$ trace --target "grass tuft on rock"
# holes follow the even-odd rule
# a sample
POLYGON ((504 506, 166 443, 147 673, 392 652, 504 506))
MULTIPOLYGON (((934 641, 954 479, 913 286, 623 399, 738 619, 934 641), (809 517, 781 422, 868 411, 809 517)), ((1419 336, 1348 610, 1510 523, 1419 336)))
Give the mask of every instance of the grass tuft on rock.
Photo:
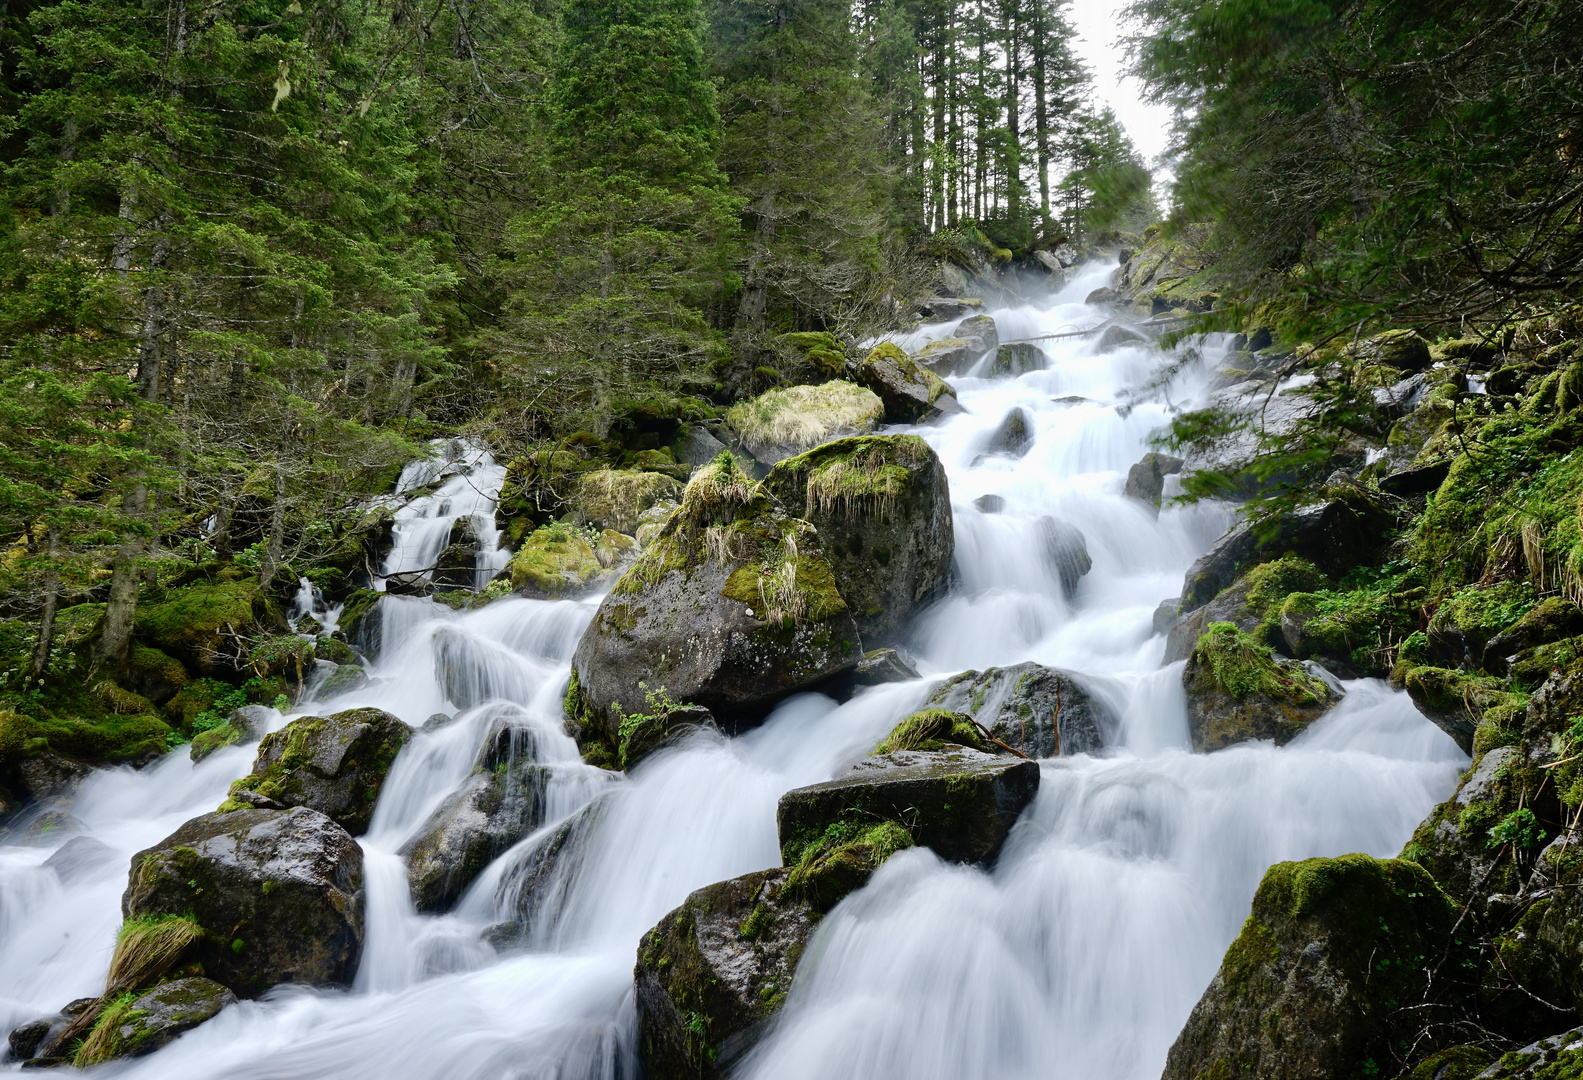
POLYGON ((878 423, 884 416, 883 403, 871 391, 842 380, 833 380, 817 386, 801 385, 771 390, 751 401, 738 404, 727 413, 727 423, 748 443, 800 447, 809 447, 826 440, 842 429, 866 430, 878 423))
POLYGON ((914 846, 914 841, 906 828, 896 822, 884 821, 866 824, 850 818, 832 823, 821 836, 802 846, 784 886, 793 893, 826 912, 851 892, 865 884, 874 871, 896 852, 914 846))
POLYGON ((202 929, 191 914, 128 919, 119 931, 115 950, 106 980, 106 997, 122 990, 138 989, 149 985, 178 965, 189 948, 202 937, 202 929))
POLYGON ((1295 665, 1279 663, 1270 648, 1258 642, 1231 623, 1219 622, 1210 624, 1197 640, 1193 657, 1233 699, 1240 701, 1254 694, 1305 704, 1326 701, 1328 692, 1322 683, 1295 665))
POLYGON ((125 1049, 120 1034, 120 1027, 129 1020, 135 1018, 131 1006, 136 995, 130 991, 122 994, 102 1009, 89 1032, 73 1055, 72 1064, 77 1068, 84 1068, 109 1061, 122 1055, 125 1049))
POLYGON ((728 451, 722 451, 715 459, 697 470, 683 492, 681 510, 683 517, 694 525, 700 527, 731 522, 737 513, 752 501, 755 483, 739 466, 728 451))
POLYGON ((956 744, 987 752, 988 747, 980 731, 967 715, 936 708, 923 710, 912 714, 899 723, 875 749, 875 754, 886 754, 901 751, 923 751, 940 749, 949 744, 956 744))

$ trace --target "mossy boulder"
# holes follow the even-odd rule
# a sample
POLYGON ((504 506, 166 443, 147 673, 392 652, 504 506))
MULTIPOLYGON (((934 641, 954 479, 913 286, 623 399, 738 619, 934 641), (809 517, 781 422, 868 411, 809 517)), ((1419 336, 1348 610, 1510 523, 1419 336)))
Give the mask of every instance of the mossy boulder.
POLYGON ((1010 410, 988 437, 983 447, 984 454, 1017 458, 1024 457, 1032 447, 1036 437, 1032 419, 1026 411, 1019 406, 1010 410))
POLYGON ((752 400, 735 405, 727 414, 727 423, 753 457, 769 466, 831 440, 869 433, 885 416, 885 404, 872 391, 840 379, 813 386, 796 386, 771 390, 752 400))
POLYGON ((1211 623, 1200 637, 1183 672, 1190 737, 1195 751, 1212 751, 1245 741, 1271 739, 1279 746, 1295 738, 1335 702, 1331 690, 1299 664, 1276 658, 1270 649, 1229 623, 1211 623))
POLYGON ((1013 343, 998 345, 988 373, 992 376, 1008 375, 1014 376, 1033 371, 1039 371, 1048 366, 1048 359, 1042 350, 1030 343, 1013 343))
POLYGON ((954 338, 978 342, 980 346, 978 355, 997 349, 1000 341, 997 324, 991 316, 980 314, 971 316, 960 321, 951 332, 954 338))
POLYGON ((242 997, 253 997, 280 983, 320 986, 350 986, 361 957, 363 941, 363 855, 347 831, 321 813, 301 806, 286 810, 245 809, 196 817, 155 845, 134 855, 121 911, 128 920, 189 914, 203 931, 194 953, 205 974, 242 997))
POLYGON ((282 807, 306 806, 324 814, 355 836, 367 830, 379 792, 395 759, 413 731, 399 718, 376 708, 360 708, 321 717, 301 717, 263 738, 251 773, 232 784, 231 796, 221 809, 237 809, 261 799, 282 807))
POLYGON ((855 380, 878 396, 884 406, 884 418, 891 423, 916 423, 946 412, 961 411, 950 387, 934 372, 909 356, 895 343, 884 342, 874 348, 856 369, 855 380))
POLYGON ((127 688, 150 701, 153 705, 160 706, 168 702, 187 685, 190 676, 180 661, 156 648, 133 642, 128 649, 127 668, 124 679, 127 688))
POLYGON ((1396 674, 1420 712, 1453 738, 1465 753, 1471 753, 1477 729, 1486 711, 1496 706, 1517 703, 1521 699, 1501 689, 1501 684, 1493 678, 1471 675, 1463 671, 1424 665, 1399 668, 1396 674))
MULTIPOLYGON (((1427 629, 1428 655, 1431 661, 1446 667, 1464 667, 1474 671, 1480 668, 1488 645, 1506 630, 1514 627, 1537 603, 1532 587, 1527 582, 1502 581, 1486 586, 1470 586, 1457 591, 1444 601, 1431 618, 1427 629)), ((1542 614, 1531 629, 1542 634, 1542 627, 1551 620, 1542 614)), ((1559 614, 1558 605, 1552 605, 1551 612, 1559 614)))
POLYGON ((1010 667, 964 672, 946 681, 928 698, 927 706, 968 713, 989 731, 992 736, 1032 758, 1097 752, 1117 739, 1121 719, 1070 673, 1027 662, 1010 667))
POLYGON ((588 525, 598 530, 610 530, 629 535, 636 531, 641 513, 658 503, 679 498, 683 487, 672 473, 674 468, 663 472, 640 469, 631 470, 602 468, 582 474, 567 515, 571 521, 588 525))
POLYGON ((1489 639, 1482 653, 1482 669, 1504 675, 1520 654, 1532 652, 1542 646, 1554 644, 1583 635, 1583 609, 1571 600, 1559 597, 1550 597, 1539 602, 1512 624, 1489 639))
POLYGON ((1169 1052, 1162 1080, 1316 1080, 1398 1074, 1404 1049, 1416 1055, 1437 1048, 1432 1040, 1417 1041, 1420 1031, 1433 1030, 1458 1013, 1464 988, 1457 975, 1462 960, 1451 937, 1459 910, 1425 871, 1413 863, 1356 854, 1275 864, 1265 873, 1245 924, 1169 1052))
POLYGON ((1289 554, 1252 566, 1203 606, 1176 617, 1167 629, 1167 644, 1163 662, 1170 663, 1189 658, 1206 626, 1225 621, 1266 644, 1273 644, 1271 630, 1277 630, 1282 602, 1293 592, 1321 589, 1327 585, 1326 577, 1309 561, 1289 554))
POLYGON ((1144 455, 1137 463, 1130 467, 1123 493, 1126 497, 1136 500, 1151 508, 1157 514, 1163 494, 1165 476, 1180 474, 1185 463, 1184 459, 1160 453, 1151 452, 1144 455))
POLYGON ((869 649, 853 671, 853 682, 859 686, 871 686, 912 680, 921 677, 910 660, 894 648, 869 649))
POLYGON ((798 964, 819 917, 809 902, 787 886, 788 870, 773 868, 698 889, 640 940, 634 974, 640 1056, 646 1075, 656 1080, 687 1080, 722 1077, 757 1042, 784 1001, 798 964))
POLYGON ((236 1003, 237 997, 223 985, 203 977, 187 977, 166 982, 139 994, 131 993, 105 1007, 74 1059, 74 1064, 84 1067, 119 1058, 143 1056, 167 1046, 185 1032, 214 1017, 225 1008, 236 1003))
POLYGON ((565 514, 580 491, 580 482, 583 474, 601 467, 600 463, 573 449, 563 447, 539 449, 509 462, 497 503, 496 524, 501 533, 514 544, 533 529, 565 514))
POLYGON ((1421 371, 1429 367, 1432 361, 1430 343, 1416 331, 1403 329, 1388 331, 1360 341, 1349 349, 1355 359, 1364 364, 1381 365, 1409 373, 1421 371))
POLYGON ((193 671, 219 676, 245 669, 245 638, 260 632, 284 633, 288 628, 278 606, 259 589, 256 580, 191 585, 173 592, 165 602, 140 610, 134 623, 137 638, 176 658, 193 671))
POLYGON ((261 706, 249 705, 233 710, 229 715, 225 723, 217 727, 198 732, 193 737, 189 752, 192 761, 199 762, 220 749, 243 742, 261 738, 272 712, 261 706))
POLYGON ((954 533, 947 472, 932 449, 915 435, 839 439, 775 465, 761 488, 784 509, 813 524, 835 575, 836 585, 866 643, 872 646, 895 638, 915 611, 946 581, 954 553, 954 533))
POLYGON ((783 856, 788 865, 798 864, 810 843, 818 842, 833 828, 843 831, 858 823, 865 827, 883 821, 901 824, 914 843, 929 847, 946 860, 974 863, 992 863, 1021 811, 1038 791, 1040 773, 1036 762, 1006 754, 993 755, 937 737, 940 747, 932 750, 903 750, 867 757, 833 780, 787 792, 780 801, 776 817, 783 856))
POLYGON ((775 340, 777 351, 788 358, 803 363, 820 378, 833 379, 842 374, 846 361, 845 348, 841 340, 831 333, 817 331, 813 332, 794 332, 779 335, 775 340))
POLYGON ((1566 1031, 1545 1038, 1504 1054, 1486 1069, 1477 1073, 1477 1080, 1572 1080, 1583 1075, 1583 1027, 1573 1027, 1566 1031))
POLYGON ((966 373, 985 351, 981 340, 958 337, 950 337, 928 343, 913 357, 917 364, 939 376, 948 377, 966 373))
POLYGON ((570 711, 584 738, 617 739, 623 716, 646 712, 651 693, 700 705, 728 724, 755 723, 778 699, 852 669, 863 656, 859 635, 817 531, 807 522, 789 515, 758 490, 727 454, 695 473, 680 507, 602 603, 573 655, 579 698, 570 711))
POLYGON ((606 567, 599 560, 594 544, 584 529, 569 524, 557 523, 536 530, 524 538, 508 566, 513 591, 535 599, 560 599, 578 596, 599 586, 607 577, 606 567))

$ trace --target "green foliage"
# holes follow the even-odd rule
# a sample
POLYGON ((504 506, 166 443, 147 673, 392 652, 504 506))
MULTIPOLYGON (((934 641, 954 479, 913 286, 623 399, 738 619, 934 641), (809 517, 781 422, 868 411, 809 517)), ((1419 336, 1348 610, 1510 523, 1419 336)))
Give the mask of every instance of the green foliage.
POLYGON ((1489 843, 1492 848, 1507 844, 1523 848, 1535 848, 1541 846, 1546 839, 1545 832, 1531 809, 1524 807, 1513 811, 1489 830, 1489 843))
POLYGON ((1322 684, 1297 667, 1278 663, 1269 647, 1258 642, 1231 623, 1211 623, 1200 636, 1194 649, 1193 658, 1223 690, 1238 701, 1255 694, 1302 704, 1324 701, 1328 695, 1322 684))
POLYGON ((800 844, 794 841, 783 850, 783 857, 791 868, 784 887, 826 911, 864 882, 890 855, 914 845, 911 835, 902 825, 890 821, 862 822, 853 818, 844 818, 830 824, 820 836, 809 838, 800 844))
POLYGON ((910 750, 915 751, 938 750, 950 744, 966 746, 976 750, 985 751, 989 749, 987 742, 975 723, 968 716, 942 709, 927 709, 907 716, 876 747, 873 753, 884 754, 910 750))

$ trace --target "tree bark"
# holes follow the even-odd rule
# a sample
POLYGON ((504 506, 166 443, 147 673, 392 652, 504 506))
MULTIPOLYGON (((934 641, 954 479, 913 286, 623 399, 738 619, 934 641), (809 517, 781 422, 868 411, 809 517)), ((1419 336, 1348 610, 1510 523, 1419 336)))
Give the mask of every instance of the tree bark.
POLYGON ((58 527, 50 526, 47 536, 47 555, 49 560, 44 583, 44 605, 36 644, 31 665, 31 674, 35 679, 42 678, 47 672, 52 644, 59 597, 59 577, 57 569, 60 555, 60 540, 58 527))
POLYGON ((260 565, 260 587, 268 590, 279 570, 285 538, 286 487, 284 469, 277 460, 273 472, 273 499, 269 532, 263 558, 260 565))

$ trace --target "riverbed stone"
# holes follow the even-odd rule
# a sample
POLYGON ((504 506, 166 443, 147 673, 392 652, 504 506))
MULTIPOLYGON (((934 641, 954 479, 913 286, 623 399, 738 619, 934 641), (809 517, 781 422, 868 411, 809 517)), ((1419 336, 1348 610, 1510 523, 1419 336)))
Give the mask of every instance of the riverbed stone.
POLYGON ((190 914, 203 931, 194 952, 206 975, 243 997, 253 997, 282 982, 314 986, 349 986, 356 972, 363 948, 363 854, 355 840, 329 817, 301 805, 288 810, 244 809, 195 817, 157 844, 133 856, 128 887, 122 899, 122 914, 128 919, 190 914))
POLYGON ((237 1002, 237 997, 226 987, 207 978, 191 977, 163 983, 139 995, 127 1007, 109 1038, 104 1059, 143 1056, 167 1046, 185 1032, 212 1018, 225 1008, 237 1002))
POLYGON ((1093 567, 1085 536, 1080 529, 1060 519, 1046 515, 1037 520, 1034 527, 1040 553, 1046 566, 1060 583, 1063 596, 1071 600, 1079 582, 1093 567))
POLYGON ((1280 746, 1298 736, 1337 700, 1328 686, 1298 663, 1275 657, 1270 649, 1257 642, 1228 622, 1211 623, 1200 637, 1183 672, 1189 731, 1193 748, 1201 752, 1217 750, 1240 742, 1269 739, 1280 746))
POLYGON ((927 706, 968 713, 993 736, 1027 756, 1035 758, 1096 752, 1118 739, 1121 719, 1071 673, 1028 662, 1009 667, 964 672, 946 681, 928 698, 927 706))
POLYGON ((960 408, 950 387, 933 371, 919 363, 894 343, 884 342, 874 348, 859 366, 855 375, 856 381, 879 397, 884 406, 886 422, 908 425, 926 420, 945 412, 958 412, 960 408))

